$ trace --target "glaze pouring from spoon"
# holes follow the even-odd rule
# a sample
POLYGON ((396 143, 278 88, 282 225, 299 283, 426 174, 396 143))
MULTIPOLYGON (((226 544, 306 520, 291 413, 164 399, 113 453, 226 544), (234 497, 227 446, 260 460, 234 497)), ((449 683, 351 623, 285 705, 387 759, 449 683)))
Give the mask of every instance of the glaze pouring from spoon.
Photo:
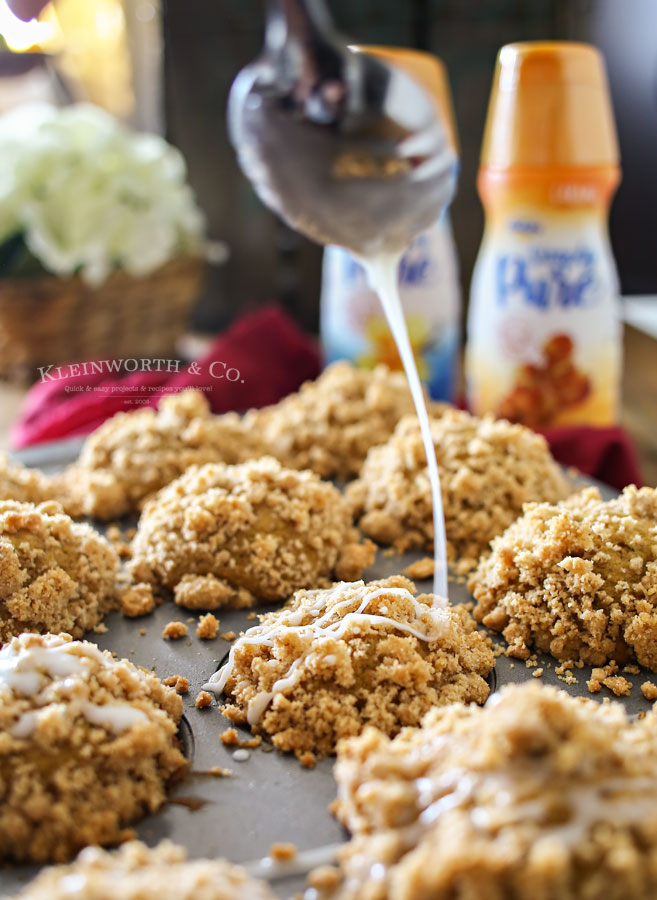
POLYGON ((412 390, 427 456, 434 508, 435 557, 434 594, 447 597, 446 561, 442 507, 437 468, 427 412, 399 298, 396 273, 400 257, 412 239, 432 225, 451 198, 456 181, 456 159, 449 143, 447 128, 427 91, 405 72, 367 54, 352 51, 335 30, 322 0, 269 0, 263 55, 239 73, 231 90, 228 113, 230 134, 242 168, 262 200, 297 230, 319 243, 342 245, 363 262, 373 287, 378 291, 412 390))

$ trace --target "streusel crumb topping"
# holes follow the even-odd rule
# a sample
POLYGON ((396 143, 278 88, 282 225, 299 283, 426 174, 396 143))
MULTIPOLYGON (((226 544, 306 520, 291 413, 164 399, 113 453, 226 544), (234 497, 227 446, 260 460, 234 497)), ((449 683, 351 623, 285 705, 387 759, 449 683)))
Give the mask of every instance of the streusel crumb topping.
POLYGON ((298 392, 290 395, 274 406, 248 412, 244 420, 245 429, 257 435, 265 452, 275 457, 289 468, 310 469, 325 478, 347 479, 357 474, 370 448, 387 440, 402 416, 413 412, 413 404, 405 373, 391 371, 383 364, 370 371, 356 368, 342 360, 327 367, 316 380, 305 383, 298 392))
POLYGON ((184 774, 188 765, 179 747, 177 729, 182 713, 182 701, 175 691, 164 686, 156 676, 87 642, 73 641, 69 635, 22 635, 0 650, 0 857, 15 861, 65 861, 85 845, 118 843, 131 835, 129 826, 148 812, 156 811, 164 802, 168 784, 184 774))
MULTIPOLYGON (((533 500, 559 500, 569 494, 569 488, 559 468, 552 458, 545 440, 524 427, 490 417, 478 418, 451 408, 430 422, 440 474, 449 557, 465 569, 472 568, 481 554, 488 550, 489 542, 520 515, 524 503, 533 500)), ((407 417, 400 422, 389 441, 370 451, 357 481, 348 486, 346 496, 364 532, 380 543, 393 544, 401 551, 412 549, 433 549, 432 500, 424 448, 416 417, 407 417)))
POLYGON ((188 860, 184 849, 165 840, 152 850, 139 842, 133 841, 110 853, 97 847, 90 847, 82 851, 75 862, 70 865, 46 869, 14 900, 72 900, 73 895, 77 900, 275 900, 267 884, 250 878, 244 869, 222 860, 188 860))
POLYGON ((341 738, 359 733, 367 723, 392 736, 405 725, 417 725, 429 708, 457 701, 482 703, 489 694, 487 678, 495 663, 488 641, 475 628, 474 619, 461 607, 439 606, 432 595, 414 596, 415 586, 406 578, 396 576, 376 582, 339 583, 327 590, 299 591, 284 608, 261 617, 261 624, 246 631, 231 648, 228 664, 203 687, 230 697, 223 713, 238 724, 248 723, 258 733, 268 734, 278 749, 293 752, 301 759, 305 754, 330 755, 341 738))
POLYGON ((246 606, 258 597, 268 601, 287 599, 297 588, 323 585, 346 572, 360 574, 374 559, 374 545, 360 542, 341 492, 311 472, 284 469, 275 459, 265 457, 236 466, 213 464, 193 468, 163 490, 144 509, 133 544, 133 557, 130 567, 136 580, 173 588, 176 602, 193 609, 211 609, 226 605, 246 606))
POLYGON ((458 704, 429 711, 420 729, 406 729, 392 740, 374 728, 340 745, 335 773, 338 786, 337 816, 354 837, 340 855, 343 880, 337 895, 341 900, 449 900, 453 898, 539 898, 543 900, 649 900, 657 891, 657 718, 651 713, 641 721, 630 722, 622 706, 574 698, 557 689, 530 683, 506 688, 491 697, 483 708, 458 704))
POLYGON ((477 602, 475 617, 504 635, 511 655, 526 659, 532 646, 562 660, 575 659, 598 667, 612 660, 622 664, 635 661, 657 672, 657 490, 628 488, 618 497, 604 502, 597 490, 591 487, 558 504, 530 504, 522 516, 494 543, 492 553, 472 575, 469 586, 477 602))
POLYGON ((86 439, 79 458, 67 471, 65 477, 70 497, 75 498, 84 513, 104 520, 118 517, 139 510, 147 498, 179 476, 191 465, 215 461, 235 462, 247 455, 247 438, 242 429, 240 417, 232 412, 223 416, 212 416, 205 396, 198 391, 187 390, 163 397, 157 410, 147 409, 117 414, 98 428, 86 439))
POLYGON ((116 605, 117 554, 107 541, 89 526, 72 521, 53 500, 37 505, 5 501, 0 503, 0 644, 21 632, 67 631, 76 637, 95 627, 107 612, 116 605))

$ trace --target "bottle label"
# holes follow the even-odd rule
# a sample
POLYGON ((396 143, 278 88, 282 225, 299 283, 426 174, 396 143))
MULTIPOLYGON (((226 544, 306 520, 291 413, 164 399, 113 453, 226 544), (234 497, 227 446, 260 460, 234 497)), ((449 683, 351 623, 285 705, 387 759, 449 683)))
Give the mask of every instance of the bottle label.
MULTIPOLYGON (((420 375, 434 399, 453 399, 456 387, 459 341, 460 293, 456 255, 451 229, 448 218, 443 216, 438 223, 414 241, 402 258, 399 273, 400 294, 410 338, 420 375)), ((336 247, 327 247, 324 254, 321 309, 321 337, 326 362, 347 358, 360 367, 372 368, 382 362, 394 369, 402 368, 394 340, 390 332, 378 297, 368 284, 364 269, 347 251, 336 247)))
POLYGON ((621 358, 621 337, 618 310, 618 281, 601 212, 592 210, 569 213, 528 209, 512 211, 503 222, 493 222, 487 228, 473 276, 468 324, 468 344, 466 356, 466 377, 469 405, 476 414, 489 412, 539 429, 562 424, 583 423, 607 425, 616 421, 621 358))

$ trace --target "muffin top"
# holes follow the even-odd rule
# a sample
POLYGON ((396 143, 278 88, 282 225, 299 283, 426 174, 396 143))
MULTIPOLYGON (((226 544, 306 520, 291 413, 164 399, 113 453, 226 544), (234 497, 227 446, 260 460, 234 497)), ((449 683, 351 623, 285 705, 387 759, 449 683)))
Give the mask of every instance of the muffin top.
POLYGON ((483 702, 490 692, 485 679, 494 666, 494 657, 486 639, 476 631, 473 619, 464 608, 444 605, 431 595, 415 596, 415 586, 406 578, 397 576, 378 581, 339 583, 326 590, 299 591, 284 608, 261 617, 261 624, 249 629, 232 645, 228 662, 205 687, 219 694, 224 691, 231 699, 224 712, 229 718, 270 735, 276 748, 292 751, 304 762, 311 765, 316 757, 333 753, 339 739, 358 733, 369 723, 392 735, 406 725, 418 724, 430 707, 456 701, 483 702))
POLYGON ((324 478, 347 479, 357 474, 370 448, 387 440, 401 417, 413 411, 413 403, 404 372, 393 372, 381 364, 371 371, 356 368, 346 361, 339 361, 329 365, 316 380, 307 382, 297 391, 273 406, 248 412, 244 421, 245 430, 254 432, 259 438, 263 451, 279 459, 286 467, 311 470, 324 478))
POLYGON ((340 491, 311 472, 285 469, 274 458, 265 457, 238 465, 214 464, 190 468, 184 475, 161 491, 144 509, 133 544, 132 572, 137 581, 163 585, 176 591, 176 600, 186 606, 198 607, 196 592, 212 600, 208 582, 222 582, 216 589, 216 605, 233 602, 244 606, 248 596, 269 601, 287 599, 296 589, 328 583, 331 577, 357 577, 372 560, 374 547, 359 543, 349 511, 340 491))
POLYGON ((391 898, 471 896, 532 896, 526 886, 537 884, 546 900, 615 897, 652 897, 657 886, 655 839, 657 835, 657 717, 652 713, 632 723, 621 704, 603 705, 533 683, 505 687, 482 707, 455 705, 430 711, 419 729, 405 729, 393 741, 373 728, 340 746, 335 773, 338 786, 337 816, 355 836, 341 855, 344 878, 340 898, 372 897, 391 898))
POLYGON ((477 601, 475 616, 490 627, 502 632, 508 643, 510 655, 528 658, 532 645, 562 660, 577 660, 598 666, 611 659, 621 663, 635 660, 657 672, 657 490, 630 486, 618 497, 604 502, 596 488, 587 489, 558 504, 534 504, 494 542, 492 553, 471 576, 469 586, 477 601))
POLYGON ((126 900, 274 900, 274 896, 265 883, 250 878, 243 869, 222 860, 188 860, 184 849, 165 840, 152 850, 140 842, 134 841, 123 845, 118 851, 108 852, 94 846, 83 850, 75 862, 69 865, 46 869, 14 899, 17 900, 126 900))
POLYGON ((116 601, 115 582, 118 566, 117 554, 107 541, 88 525, 74 522, 55 501, 49 501, 38 506, 12 501, 0 502, 0 643, 24 631, 67 631, 77 637, 100 622, 116 601))

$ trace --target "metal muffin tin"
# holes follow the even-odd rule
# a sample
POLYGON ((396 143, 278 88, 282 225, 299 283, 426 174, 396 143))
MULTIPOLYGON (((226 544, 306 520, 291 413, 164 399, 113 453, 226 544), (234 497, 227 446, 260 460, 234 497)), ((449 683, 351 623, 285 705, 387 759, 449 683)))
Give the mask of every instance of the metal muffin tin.
MULTIPOLYGON (((302 851, 346 841, 346 833, 329 812, 329 805, 334 798, 333 759, 322 760, 312 771, 303 767, 293 756, 256 748, 244 763, 233 759, 234 749, 220 742, 221 732, 233 725, 220 714, 216 705, 200 710, 194 707, 195 696, 229 651, 230 643, 220 638, 205 642, 194 635, 198 616, 167 602, 145 617, 129 620, 116 611, 105 618, 107 633, 86 635, 87 639, 156 673, 160 678, 183 674, 190 682, 189 692, 182 697, 186 714, 180 733, 191 760, 190 776, 173 790, 170 800, 159 813, 147 817, 135 827, 140 839, 151 845, 166 837, 186 847, 191 857, 223 857, 238 864, 266 857, 273 842, 293 842, 302 851), (188 622, 189 636, 177 641, 164 640, 160 634, 170 620, 188 622), (231 777, 217 777, 207 774, 212 767, 230 768, 231 777)), ((75 459, 81 441, 66 441, 30 449, 16 457, 25 463, 51 472, 75 459)), ((573 670, 578 684, 568 685, 557 679, 554 659, 538 654, 538 666, 544 670, 540 682, 557 686, 572 694, 590 697, 585 681, 591 677, 591 667, 573 670)), ((501 656, 491 679, 494 688, 531 679, 533 670, 520 661, 501 656)), ((413 553, 390 557, 379 551, 375 563, 364 576, 369 580, 399 573, 410 563, 427 554, 413 553)), ((38 866, 6 866, 0 870, 0 896, 12 896, 36 874, 38 866)), ((220 631, 238 633, 255 624, 244 610, 219 610, 220 631)), ((651 673, 642 671, 639 676, 627 676, 636 685, 631 696, 620 700, 632 714, 651 708, 638 687, 651 673)), ((288 898, 304 887, 304 876, 275 879, 272 889, 282 898, 288 898)), ((450 582, 450 599, 454 604, 472 600, 464 585, 450 582)), ((415 582, 420 590, 431 591, 430 581, 415 582)), ((595 697, 600 700, 613 696, 604 688, 595 697)), ((238 729, 243 740, 251 736, 248 729, 238 729)), ((613 491, 599 485, 606 497, 615 496, 613 491)), ((262 606, 256 613, 273 608, 262 606)))

